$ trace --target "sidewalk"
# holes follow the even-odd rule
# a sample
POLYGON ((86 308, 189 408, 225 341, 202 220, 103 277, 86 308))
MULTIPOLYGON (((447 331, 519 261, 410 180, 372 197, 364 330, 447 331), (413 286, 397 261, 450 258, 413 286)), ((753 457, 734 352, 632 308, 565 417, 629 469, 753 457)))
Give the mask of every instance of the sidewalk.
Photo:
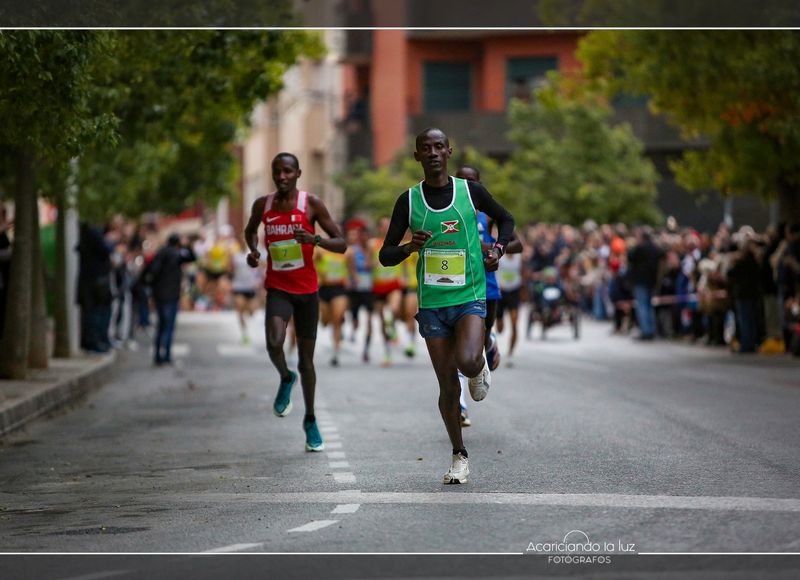
POLYGON ((0 380, 0 438, 42 415, 73 402, 84 396, 100 385, 109 374, 117 357, 117 353, 113 351, 108 354, 99 356, 83 356, 70 359, 51 359, 47 370, 33 370, 28 380, 22 381, 0 380))

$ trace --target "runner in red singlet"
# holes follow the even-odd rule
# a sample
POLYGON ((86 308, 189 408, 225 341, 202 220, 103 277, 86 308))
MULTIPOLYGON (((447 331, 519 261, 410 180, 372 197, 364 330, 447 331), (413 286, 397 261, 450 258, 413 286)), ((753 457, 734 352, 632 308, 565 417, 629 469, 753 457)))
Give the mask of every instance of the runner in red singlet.
POLYGON ((297 189, 297 181, 301 174, 297 157, 290 153, 280 153, 272 160, 272 176, 277 191, 255 200, 245 232, 245 239, 250 251, 247 260, 250 267, 257 267, 261 255, 257 248, 259 226, 263 223, 265 230, 265 242, 268 252, 265 285, 267 292, 265 327, 269 357, 280 375, 281 381, 273 406, 274 413, 281 418, 292 410, 291 392, 298 375, 288 368, 283 349, 288 321, 293 316, 298 345, 298 368, 300 375, 306 412, 303 423, 307 451, 322 451, 325 447, 314 417, 314 401, 316 377, 313 359, 319 315, 318 280, 313 261, 314 246, 319 246, 332 252, 345 253, 346 245, 340 230, 331 217, 324 203, 316 196, 297 189), (315 234, 316 222, 329 235, 328 239, 315 234))

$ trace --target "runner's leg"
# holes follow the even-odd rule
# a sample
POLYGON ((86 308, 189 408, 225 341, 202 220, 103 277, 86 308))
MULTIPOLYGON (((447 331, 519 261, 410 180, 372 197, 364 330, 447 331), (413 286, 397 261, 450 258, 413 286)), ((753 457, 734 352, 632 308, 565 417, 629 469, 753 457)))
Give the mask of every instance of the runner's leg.
POLYGON ((461 388, 458 378, 458 371, 454 354, 456 342, 452 336, 445 338, 427 338, 426 343, 433 367, 436 374, 440 390, 438 404, 453 450, 464 449, 461 428, 459 397, 461 388))

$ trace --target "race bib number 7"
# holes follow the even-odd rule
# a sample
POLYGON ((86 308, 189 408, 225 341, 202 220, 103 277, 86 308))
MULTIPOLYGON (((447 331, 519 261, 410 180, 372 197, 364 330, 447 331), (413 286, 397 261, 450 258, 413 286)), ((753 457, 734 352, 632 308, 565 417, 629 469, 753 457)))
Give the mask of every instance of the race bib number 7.
POLYGON ((431 286, 464 286, 466 282, 465 276, 466 256, 466 250, 446 250, 426 249, 423 254, 424 266, 424 284, 431 286))
POLYGON ((271 257, 273 270, 288 271, 298 269, 304 267, 304 259, 302 251, 302 246, 295 240, 291 239, 277 242, 273 242, 269 244, 269 252, 271 257))

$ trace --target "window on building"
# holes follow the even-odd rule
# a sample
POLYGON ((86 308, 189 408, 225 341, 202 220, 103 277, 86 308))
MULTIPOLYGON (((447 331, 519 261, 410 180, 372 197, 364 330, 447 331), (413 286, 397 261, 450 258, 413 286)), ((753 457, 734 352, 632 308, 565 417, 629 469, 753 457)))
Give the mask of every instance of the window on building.
POLYGON ((470 62, 425 62, 424 67, 424 108, 426 112, 447 111, 469 110, 472 102, 472 74, 470 62))
POLYGON ((557 70, 559 64, 556 57, 525 57, 523 58, 508 58, 507 63, 507 100, 514 98, 529 100, 532 92, 544 83, 548 71, 557 70))

